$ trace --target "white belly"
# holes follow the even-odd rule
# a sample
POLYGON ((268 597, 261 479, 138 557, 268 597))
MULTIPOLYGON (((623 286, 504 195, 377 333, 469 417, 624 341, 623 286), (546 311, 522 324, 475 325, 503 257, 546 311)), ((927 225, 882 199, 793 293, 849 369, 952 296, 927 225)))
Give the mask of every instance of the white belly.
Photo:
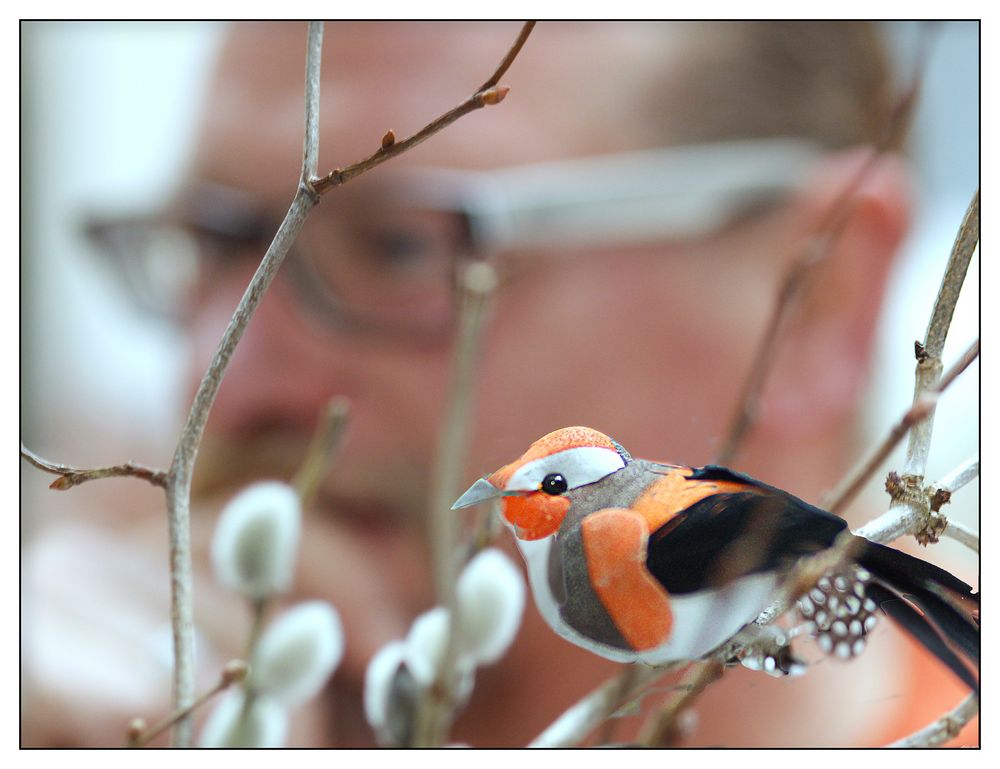
POLYGON ((516 540, 527 563, 530 583, 539 611, 554 631, 573 643, 603 657, 621 662, 641 661, 652 665, 675 661, 697 659, 728 640, 745 625, 750 622, 770 603, 777 585, 776 577, 769 574, 754 574, 736 580, 723 588, 711 589, 669 597, 674 620, 668 639, 657 647, 643 651, 621 649, 590 639, 562 619, 559 605, 552 593, 548 579, 548 560, 553 537, 532 541, 516 540))

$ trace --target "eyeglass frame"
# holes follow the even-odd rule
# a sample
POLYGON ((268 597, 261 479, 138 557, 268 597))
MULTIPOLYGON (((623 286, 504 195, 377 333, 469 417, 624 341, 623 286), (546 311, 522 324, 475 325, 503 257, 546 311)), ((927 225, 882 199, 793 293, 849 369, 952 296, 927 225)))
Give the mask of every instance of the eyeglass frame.
MULTIPOLYGON (((824 151, 818 143, 793 136, 712 142, 535 163, 485 171, 435 167, 393 169, 397 177, 419 190, 419 203, 413 210, 459 214, 467 225, 471 259, 491 261, 516 250, 556 252, 665 241, 685 241, 707 236, 753 213, 768 208, 798 188, 807 171, 824 151)), ((269 242, 278 225, 249 193, 208 182, 195 182, 186 188, 189 202, 166 217, 166 223, 241 242, 269 242)), ((410 329, 396 329, 353 316, 336 303, 344 301, 303 274, 308 266, 295 270, 294 245, 287 261, 294 267, 288 271, 311 303, 318 306, 339 329, 411 337, 410 329)), ((163 226, 163 216, 93 217, 85 227, 88 236, 102 245, 104 253, 117 257, 117 268, 135 298, 156 314, 170 314, 142 300, 135 280, 129 280, 128 254, 112 245, 112 233, 121 228, 163 226)))

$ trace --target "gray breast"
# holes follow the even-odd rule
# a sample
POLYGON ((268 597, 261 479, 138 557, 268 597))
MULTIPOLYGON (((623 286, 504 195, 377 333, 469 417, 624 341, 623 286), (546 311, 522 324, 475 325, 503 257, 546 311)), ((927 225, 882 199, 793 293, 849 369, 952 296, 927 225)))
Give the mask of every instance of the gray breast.
POLYGON ((581 524, 584 518, 598 510, 614 507, 628 507, 638 498, 649 483, 648 463, 641 460, 633 460, 620 470, 595 483, 573 489, 564 494, 570 501, 570 509, 550 549, 548 569, 549 586, 553 596, 560 607, 560 615, 567 624, 589 638, 619 649, 631 649, 614 624, 597 595, 592 589, 583 548, 581 524))

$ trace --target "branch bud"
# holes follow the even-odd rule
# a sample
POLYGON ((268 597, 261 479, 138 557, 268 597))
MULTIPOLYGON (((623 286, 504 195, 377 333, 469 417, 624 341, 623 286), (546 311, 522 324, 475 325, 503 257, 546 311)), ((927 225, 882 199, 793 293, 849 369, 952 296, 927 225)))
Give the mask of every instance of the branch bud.
POLYGON ((508 86, 494 86, 482 92, 480 99, 482 103, 489 106, 498 104, 503 101, 510 89, 508 86))
POLYGON ((225 666, 221 675, 222 686, 227 687, 235 683, 243 681, 248 673, 249 667, 244 660, 235 659, 228 662, 225 666))
POLYGON ((394 133, 392 129, 389 129, 384 135, 381 140, 381 149, 385 150, 389 148, 395 144, 396 138, 394 133))
POLYGON ((141 717, 132 718, 129 723, 127 731, 127 744, 133 747, 138 745, 147 729, 147 722, 141 717))

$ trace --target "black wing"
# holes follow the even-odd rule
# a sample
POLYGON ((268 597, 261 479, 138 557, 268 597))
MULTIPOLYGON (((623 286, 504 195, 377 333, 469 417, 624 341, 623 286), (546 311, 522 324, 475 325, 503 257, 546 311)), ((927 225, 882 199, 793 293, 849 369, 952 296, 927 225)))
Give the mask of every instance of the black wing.
POLYGON ((844 520, 791 495, 747 476, 716 466, 706 466, 695 471, 690 477, 697 480, 737 483, 746 487, 746 491, 720 493, 707 497, 680 513, 650 535, 646 567, 671 594, 681 594, 723 585, 738 577, 785 567, 800 557, 829 547, 846 525, 844 520))

